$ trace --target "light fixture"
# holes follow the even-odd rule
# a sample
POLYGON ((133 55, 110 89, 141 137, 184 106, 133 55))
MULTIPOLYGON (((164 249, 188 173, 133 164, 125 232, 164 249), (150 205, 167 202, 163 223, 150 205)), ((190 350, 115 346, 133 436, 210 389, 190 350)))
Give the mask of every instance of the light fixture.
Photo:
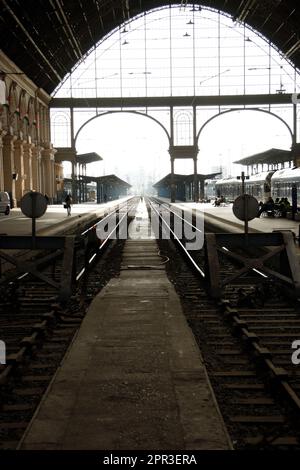
POLYGON ((188 23, 185 24, 189 25, 193 25, 195 23, 191 20, 190 19, 188 23))
POLYGON ((194 4, 192 8, 190 11, 193 12, 198 11, 202 11, 202 7, 199 5, 197 9, 194 4))
POLYGON ((185 37, 190 37, 190 33, 189 35, 187 32, 182 36, 185 37))
POLYGON ((245 40, 245 42, 252 42, 252 41, 248 36, 245 40))
POLYGON ((130 43, 126 40, 123 40, 125 41, 121 44, 123 45, 127 45, 130 43))
POLYGON ((248 71, 261 70, 270 70, 270 67, 252 67, 248 68, 248 71))
POLYGON ((128 72, 129 75, 136 75, 140 74, 149 75, 153 73, 150 71, 144 71, 142 72, 128 72))
POLYGON ((128 32, 128 31, 125 26, 121 32, 123 34, 128 32))

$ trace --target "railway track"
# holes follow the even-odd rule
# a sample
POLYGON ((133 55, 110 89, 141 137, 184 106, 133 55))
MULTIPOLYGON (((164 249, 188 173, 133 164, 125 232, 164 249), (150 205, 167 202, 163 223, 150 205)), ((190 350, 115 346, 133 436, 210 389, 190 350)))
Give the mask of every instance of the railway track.
MULTIPOLYGON (((84 317, 87 308, 92 299, 111 278, 118 275, 120 269, 124 240, 109 238, 109 230, 106 238, 100 241, 95 237, 96 223, 82 232, 80 236, 89 239, 89 249, 79 249, 76 256, 77 260, 76 284, 73 295, 66 306, 57 302, 57 289, 24 273, 17 282, 8 283, 2 291, 0 306, 0 323, 1 339, 5 341, 7 350, 7 365, 0 365, 0 449, 15 449, 44 393, 66 352, 84 317)), ((127 208, 123 205, 118 208, 116 216, 120 222, 127 214, 129 224, 138 200, 134 200, 127 208)), ((42 272, 55 279, 60 279, 62 265, 60 259, 53 264, 45 267, 42 272)), ((104 217, 99 223, 107 224, 114 211, 104 217)))
MULTIPOLYGON (((186 253, 183 240, 177 240, 175 236, 176 246, 168 240, 159 240, 160 252, 169 258, 167 272, 181 299, 185 314, 200 347, 217 400, 232 439, 235 448, 273 449, 277 448, 300 449, 300 429, 299 425, 300 397, 300 370, 291 362, 291 342, 300 337, 300 309, 297 301, 293 301, 286 296, 283 288, 278 283, 255 272, 225 287, 223 298, 217 301, 208 296, 204 275, 204 257, 203 250, 186 253), (200 268, 195 270, 195 264, 200 268)), ((221 277, 237 271, 237 264, 221 256, 221 277)), ((164 205, 163 211, 168 210, 168 206, 164 205)), ((154 204, 150 199, 149 204, 154 204)))
MULTIPOLYGON (((202 251, 185 252, 183 257, 184 240, 176 240, 181 252, 170 240, 158 240, 161 253, 170 261, 166 264, 168 274, 182 300, 183 309, 201 350, 217 399, 235 448, 253 448, 257 449, 284 448, 300 449, 297 399, 300 391, 300 375, 291 362, 291 341, 297 338, 300 324, 299 307, 295 302, 288 299, 276 284, 255 273, 226 287, 223 298, 217 302, 207 295, 204 273, 204 256, 202 251)), ((6 298, 1 305, 0 327, 8 344, 8 365, 0 371, 0 449, 15 449, 34 411, 61 361, 81 322, 90 301, 112 276, 118 275, 122 257, 123 240, 114 240, 109 243, 104 240, 100 244, 100 256, 95 255, 99 250, 99 241, 96 247, 91 244, 89 252, 78 252, 77 287, 67 307, 58 304, 55 289, 50 286, 46 287, 40 282, 25 276, 11 291, 6 290, 6 298)), ((221 265, 222 275, 237 270, 236 265, 224 257, 221 265)), ((55 266, 46 267, 45 272, 59 278, 62 266, 57 262, 55 266)), ((95 226, 88 233, 94 234, 95 226)), ((135 210, 135 201, 130 209, 135 210)))

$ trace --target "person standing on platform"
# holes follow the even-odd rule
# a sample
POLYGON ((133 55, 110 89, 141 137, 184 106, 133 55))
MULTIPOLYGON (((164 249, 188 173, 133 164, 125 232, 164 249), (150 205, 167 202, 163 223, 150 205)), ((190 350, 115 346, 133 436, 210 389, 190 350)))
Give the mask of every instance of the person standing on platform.
POLYGON ((64 202, 65 202, 64 207, 65 208, 67 209, 67 215, 70 216, 71 216, 71 209, 72 199, 70 195, 68 193, 67 195, 64 202))

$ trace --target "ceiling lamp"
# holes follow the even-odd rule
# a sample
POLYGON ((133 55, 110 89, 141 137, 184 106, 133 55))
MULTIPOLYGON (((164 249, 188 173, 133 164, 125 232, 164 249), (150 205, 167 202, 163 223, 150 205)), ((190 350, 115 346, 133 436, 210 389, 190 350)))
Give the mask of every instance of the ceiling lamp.
POLYGON ((130 43, 126 40, 123 40, 125 41, 121 44, 123 45, 127 45, 130 43))
POLYGON ((202 7, 199 5, 197 9, 194 4, 192 8, 190 11, 193 12, 198 11, 202 11, 202 7))
POLYGON ((185 37, 190 37, 190 33, 189 35, 187 32, 182 36, 185 37))

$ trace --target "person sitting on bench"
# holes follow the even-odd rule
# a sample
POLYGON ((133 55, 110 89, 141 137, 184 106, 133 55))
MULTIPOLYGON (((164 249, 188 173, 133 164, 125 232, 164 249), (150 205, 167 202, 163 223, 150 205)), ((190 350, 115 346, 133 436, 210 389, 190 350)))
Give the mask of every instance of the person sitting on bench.
POLYGON ((287 212, 291 210, 291 205, 287 198, 288 197, 282 197, 279 203, 280 207, 280 211, 283 218, 286 218, 287 214, 287 212))
POLYGON ((269 197, 266 203, 262 204, 258 213, 257 217, 259 218, 262 213, 265 212, 269 213, 270 211, 273 215, 275 207, 274 199, 273 201, 272 197, 269 197))

